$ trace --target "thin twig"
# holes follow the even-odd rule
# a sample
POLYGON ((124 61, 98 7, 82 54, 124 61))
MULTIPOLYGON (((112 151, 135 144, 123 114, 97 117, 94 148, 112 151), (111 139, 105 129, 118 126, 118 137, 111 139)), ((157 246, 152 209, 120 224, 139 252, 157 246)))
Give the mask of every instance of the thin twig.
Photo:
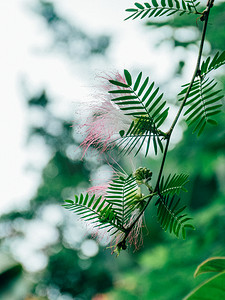
POLYGON ((192 78, 185 95, 181 105, 177 114, 168 132, 167 133, 167 140, 165 149, 161 166, 159 173, 155 190, 158 190, 159 182, 160 182, 164 166, 170 140, 171 135, 178 120, 184 107, 186 102, 189 95, 195 79, 199 74, 200 70, 200 65, 202 54, 205 39, 206 31, 208 23, 208 19, 210 11, 214 2, 214 0, 209 0, 206 8, 202 14, 204 24, 203 27, 201 39, 198 56, 196 66, 192 78))
POLYGON ((198 57, 195 70, 193 74, 192 79, 190 83, 187 91, 184 98, 179 110, 169 130, 167 134, 170 136, 179 118, 185 104, 190 92, 193 85, 195 79, 199 74, 199 69, 202 55, 203 47, 205 39, 206 32, 208 21, 209 13, 212 6, 211 5, 212 0, 208 2, 206 10, 203 13, 205 23, 204 21, 204 23, 201 40, 198 56, 198 57))
POLYGON ((150 202, 154 196, 155 195, 159 193, 159 185, 162 175, 169 146, 170 140, 171 135, 184 107, 186 102, 189 95, 195 79, 199 75, 200 69, 200 65, 205 38, 208 21, 210 10, 214 4, 214 0, 208 0, 208 2, 205 10, 204 10, 200 19, 204 22, 201 39, 196 66, 190 83, 181 105, 177 114, 169 130, 166 134, 165 138, 166 140, 166 144, 160 169, 159 172, 156 185, 154 191, 150 196, 147 202, 131 225, 126 229, 126 233, 121 243, 125 243, 126 240, 131 231, 134 226, 146 209, 150 202))

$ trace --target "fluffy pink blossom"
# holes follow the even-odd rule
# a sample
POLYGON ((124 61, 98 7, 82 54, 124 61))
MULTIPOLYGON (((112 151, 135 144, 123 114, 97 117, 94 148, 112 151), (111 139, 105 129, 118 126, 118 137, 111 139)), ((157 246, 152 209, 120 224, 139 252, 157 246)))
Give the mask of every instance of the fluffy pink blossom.
POLYGON ((96 195, 94 196, 98 197, 102 196, 104 199, 104 195, 106 194, 107 189, 109 185, 110 184, 107 184, 103 185, 90 187, 87 191, 87 193, 91 195, 96 195))
MULTIPOLYGON (((90 147, 98 148, 101 152, 105 152, 115 146, 115 141, 120 137, 119 132, 122 130, 127 131, 132 121, 132 117, 130 116, 124 115, 120 108, 111 101, 113 96, 107 92, 113 88, 109 82, 109 80, 113 78, 102 78, 105 83, 101 88, 103 90, 101 94, 96 94, 96 99, 90 106, 90 108, 93 112, 93 116, 88 118, 81 126, 84 132, 85 136, 84 141, 79 145, 84 149, 83 157, 90 147)), ((125 83, 125 79, 117 73, 114 79, 121 82, 125 83)), ((122 89, 119 86, 118 89, 122 89)))
MULTIPOLYGON (((133 244, 135 248, 135 250, 137 250, 143 245, 142 228, 144 228, 145 227, 144 222, 144 214, 142 214, 142 215, 136 223, 135 225, 128 236, 128 240, 127 238, 129 244, 133 244)), ((129 225, 133 224, 132 223, 139 213, 139 211, 136 211, 131 218, 130 221, 129 225)))
MULTIPOLYGON (((138 220, 130 232, 126 239, 125 243, 126 247, 128 245, 133 245, 134 247, 134 251, 138 250, 143 244, 142 229, 143 228, 145 227, 143 220, 144 219, 144 215, 142 213, 142 215, 138 220)), ((112 236, 110 249, 111 247, 112 251, 112 253, 115 252, 118 256, 121 249, 118 249, 118 245, 122 242, 125 236, 125 233, 123 232, 118 232, 118 233, 113 236, 112 236)), ((129 227, 136 218, 138 216, 139 212, 137 209, 132 216, 129 223, 126 227, 129 227)))

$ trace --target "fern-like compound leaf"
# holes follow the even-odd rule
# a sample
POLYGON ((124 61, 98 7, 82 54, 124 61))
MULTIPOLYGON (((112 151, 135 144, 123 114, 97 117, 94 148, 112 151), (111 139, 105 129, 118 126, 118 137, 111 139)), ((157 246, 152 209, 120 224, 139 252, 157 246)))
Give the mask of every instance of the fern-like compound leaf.
POLYGON ((187 228, 194 229, 194 226, 188 222, 193 218, 188 217, 186 213, 184 213, 186 206, 179 207, 180 199, 177 200, 175 196, 174 195, 171 199, 169 195, 165 196, 161 195, 160 196, 156 202, 157 209, 157 213, 158 221, 163 229, 166 231, 169 229, 170 233, 174 233, 178 238, 181 234, 184 240, 186 237, 186 230, 187 228))
POLYGON ((120 81, 110 80, 110 84, 116 85, 117 89, 108 92, 118 97, 113 98, 112 100, 124 113, 126 115, 132 116, 133 119, 127 132, 123 131, 119 132, 121 137, 117 143, 125 154, 129 154, 131 151, 136 150, 135 156, 145 145, 145 154, 147 157, 151 142, 153 146, 156 155, 159 147, 162 152, 163 150, 163 145, 161 140, 164 136, 162 132, 159 129, 164 122, 168 114, 168 108, 165 108, 167 102, 162 100, 163 94, 159 92, 159 88, 154 88, 155 82, 149 83, 149 76, 142 81, 142 72, 139 73, 134 83, 130 74, 126 69, 124 72, 126 83, 123 82, 123 88, 120 81))
POLYGON ((137 2, 135 3, 133 8, 126 9, 126 11, 131 14, 124 20, 140 18, 142 19, 146 17, 149 18, 151 17, 170 16, 177 13, 180 15, 187 14, 200 14, 197 10, 197 6, 201 3, 196 0, 151 0, 151 1, 143 3, 143 4, 137 2))
POLYGON ((88 194, 84 195, 82 193, 79 197, 75 195, 75 201, 69 200, 65 200, 66 204, 63 205, 65 208, 74 212, 82 219, 87 222, 90 222, 100 229, 108 228, 108 231, 115 229, 123 231, 116 217, 116 215, 112 208, 112 206, 103 199, 102 196, 96 197, 95 195, 91 196, 88 194))
POLYGON ((170 195, 172 196, 176 194, 179 195, 180 191, 188 192, 184 186, 187 184, 188 180, 188 175, 186 174, 178 174, 180 175, 174 174, 172 177, 171 173, 165 180, 164 176, 163 176, 160 182, 159 189, 161 195, 170 195))
POLYGON ((218 69, 221 66, 225 64, 225 51, 224 51, 221 53, 218 51, 212 60, 209 56, 205 61, 202 62, 201 69, 201 76, 204 76, 210 72, 210 71, 218 69))
POLYGON ((102 196, 98 197, 94 196, 96 195, 91 196, 87 193, 85 196, 81 193, 79 197, 75 195, 75 200, 65 200, 65 204, 63 206, 67 209, 72 211, 78 215, 82 219, 87 222, 90 222, 100 229, 107 228, 111 235, 112 235, 119 231, 121 232, 125 232, 133 215, 134 211, 138 211, 140 207, 137 199, 138 191, 138 186, 136 181, 132 174, 128 176, 121 176, 110 183, 108 188, 104 199, 102 196))
MULTIPOLYGON (((205 128, 206 124, 210 124, 215 125, 217 124, 215 120, 211 118, 222 111, 220 108, 222 105, 220 100, 224 97, 221 93, 221 90, 215 88, 217 84, 214 79, 209 81, 209 78, 203 78, 202 76, 198 76, 195 80, 192 87, 185 104, 187 106, 189 106, 184 115, 188 116, 186 120, 188 124, 194 126, 193 132, 198 132, 198 136, 202 133, 205 128)), ((184 89, 179 93, 180 99, 178 100, 182 101, 185 94, 186 94, 189 84, 183 85, 184 89)))
POLYGON ((123 228, 127 228, 131 219, 132 215, 136 209, 138 209, 137 195, 138 193, 138 186, 135 178, 131 175, 130 175, 126 177, 121 176, 115 180, 112 181, 107 190, 107 192, 105 198, 106 200, 111 206, 116 215, 116 217, 119 223, 123 228))

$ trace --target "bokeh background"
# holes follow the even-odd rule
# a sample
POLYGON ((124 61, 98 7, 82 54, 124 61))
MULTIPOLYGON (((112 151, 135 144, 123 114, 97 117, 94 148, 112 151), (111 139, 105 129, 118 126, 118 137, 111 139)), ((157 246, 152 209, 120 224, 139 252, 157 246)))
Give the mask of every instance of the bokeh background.
MULTIPOLYGON (((1 145, 0 149, 1 169, 0 234, 0 299, 7 300, 73 300, 108 300, 115 299, 168 300, 181 299, 208 275, 193 279, 193 273, 198 264, 208 257, 225 254, 225 184, 225 118, 223 113, 218 116, 218 127, 208 127, 199 139, 193 135, 182 120, 177 127, 165 167, 165 172, 190 173, 189 192, 182 195, 182 199, 187 205, 197 230, 189 233, 186 240, 177 239, 162 231, 157 223, 154 205, 149 207, 145 219, 148 230, 143 230, 144 245, 137 253, 130 249, 116 258, 107 247, 104 238, 98 244, 76 216, 62 207, 63 200, 84 191, 93 184, 109 177, 112 171, 98 152, 92 148, 81 161, 82 153, 78 147, 83 138, 76 128, 86 111, 90 113, 88 104, 93 100, 98 89, 98 78, 108 72, 130 70, 134 75, 141 71, 159 85, 171 105, 171 119, 177 108, 177 95, 182 85, 190 80, 197 55, 201 26, 201 22, 194 16, 173 17, 171 23, 166 19, 123 21, 126 16, 125 9, 133 5, 132 1, 78 0, 57 0, 51 1, 29 0, 18 0, 14 2, 5 1, 0 4, 1 36, 0 60, 1 70, 1 145)), ((204 52, 204 56, 215 54, 218 50, 223 51, 225 43, 225 1, 217 1, 211 13, 204 52)), ((134 162, 132 158, 115 158, 128 173, 141 165, 149 167, 154 173, 159 169, 160 158, 151 157, 145 158, 140 155, 134 162)), ((224 68, 214 74, 223 89, 225 84, 224 68)))

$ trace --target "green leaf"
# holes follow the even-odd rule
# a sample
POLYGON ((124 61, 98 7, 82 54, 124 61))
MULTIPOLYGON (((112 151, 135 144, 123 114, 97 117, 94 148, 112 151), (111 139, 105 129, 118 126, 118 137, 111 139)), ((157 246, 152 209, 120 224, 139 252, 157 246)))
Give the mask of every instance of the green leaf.
POLYGON ((197 268, 194 274, 194 277, 196 277, 201 274, 209 272, 224 272, 225 270, 225 257, 212 257, 202 262, 197 268))
POLYGON ((123 227, 120 226, 120 222, 115 212, 110 204, 105 201, 102 197, 95 197, 95 195, 91 196, 88 194, 84 195, 80 193, 80 196, 75 195, 75 201, 69 200, 65 200, 66 204, 63 205, 65 208, 74 212, 83 220, 89 222, 96 223, 96 227, 99 227, 99 229, 109 227, 108 232, 114 229, 113 233, 116 230, 124 231, 123 227))
POLYGON ((184 187, 188 182, 188 175, 186 174, 178 174, 180 175, 174 174, 172 177, 171 173, 167 178, 166 181, 163 175, 159 185, 159 187, 160 193, 163 195, 167 195, 169 194, 173 196, 175 194, 179 195, 179 194, 181 190, 185 192, 187 192, 187 191, 184 187))
POLYGON ((134 8, 130 8, 132 9, 127 9, 124 11, 131 12, 137 12, 138 10, 134 8))
POLYGON ((171 9, 173 6, 173 1, 172 0, 168 0, 168 4, 171 9))
POLYGON ((133 90, 136 91, 140 83, 142 76, 142 72, 140 72, 135 82, 133 90))
POLYGON ((154 7, 158 7, 158 4, 156 0, 152 0, 152 4, 154 7))
POLYGON ((154 17, 169 16, 178 13, 179 15, 188 14, 201 14, 197 12, 197 7, 199 4, 197 1, 193 0, 167 0, 167 4, 165 0, 151 0, 151 4, 146 2, 143 4, 135 2, 135 8, 129 8, 125 10, 129 13, 131 13, 125 20, 131 19, 135 19, 139 18, 143 19, 146 17, 151 18, 149 17, 154 17))
MULTIPOLYGON (((110 100, 119 107, 124 113, 126 115, 132 116, 133 119, 127 132, 119 132, 120 137, 117 141, 121 150, 124 154, 128 154, 135 150, 135 155, 137 155, 142 148, 145 147, 145 155, 147 156, 150 148, 151 140, 156 155, 159 147, 163 153, 163 145, 160 139, 163 135, 159 129, 163 124, 167 117, 169 108, 165 108, 166 101, 163 101, 163 94, 159 94, 159 88, 154 88, 154 82, 149 83, 149 77, 145 78, 141 84, 142 76, 142 72, 139 73, 135 81, 132 80, 132 76, 126 69, 124 72, 126 80, 129 84, 135 82, 130 87, 129 95, 121 96, 115 94, 119 94, 119 90, 113 90, 108 92, 116 96, 110 100)), ((118 85, 118 82, 113 82, 113 84, 118 85)))
POLYGON ((122 82, 117 81, 113 80, 109 80, 110 83, 117 86, 121 87, 125 87, 128 88, 129 86, 129 85, 122 82))
POLYGON ((208 123, 212 124, 213 125, 217 125, 217 122, 215 120, 209 119, 208 118, 208 123))
POLYGON ((144 9, 144 6, 139 3, 136 2, 135 5, 137 7, 140 9, 144 9))
POLYGON ((126 177, 121 176, 118 178, 112 181, 107 190, 105 198, 107 203, 109 203, 111 206, 116 215, 116 217, 120 225, 124 228, 128 227, 131 217, 133 213, 137 208, 136 197, 138 193, 138 186, 136 180, 133 176, 134 175, 130 175, 126 177))
POLYGON ((132 79, 130 73, 126 70, 124 70, 125 79, 126 79, 128 85, 131 86, 132 84, 132 79))
POLYGON ((64 200, 65 202, 70 204, 74 204, 74 201, 70 200, 64 200))
POLYGON ((157 200, 155 204, 157 207, 157 213, 158 221, 163 229, 166 231, 170 228, 170 233, 174 233, 178 238, 180 234, 180 231, 184 240, 186 236, 186 228, 194 229, 194 226, 188 223, 187 222, 192 218, 186 218, 187 214, 183 214, 183 210, 187 207, 185 206, 179 208, 180 199, 177 200, 174 195, 171 199, 170 196, 165 196, 159 195, 159 197, 157 200))
POLYGON ((148 83, 149 79, 149 77, 147 77, 139 90, 138 95, 140 97, 145 89, 148 83))
MULTIPOLYGON (((215 88, 217 84, 214 79, 210 80, 207 78, 198 77, 194 82, 187 99, 185 105, 190 107, 185 111, 184 116, 188 116, 186 120, 189 126, 194 126, 193 132, 196 132, 200 136, 208 123, 214 125, 217 123, 210 117, 220 112, 220 107, 223 105, 219 102, 223 97, 222 91, 215 88)), ((188 90, 189 84, 183 85, 184 89, 177 95, 180 96, 179 100, 182 101, 184 96, 188 90)), ((203 67, 204 70, 204 66, 208 65, 208 61, 203 67)))
POLYGON ((118 90, 113 90, 108 92, 108 93, 117 94, 129 94, 133 93, 133 91, 125 89, 120 89, 118 90))
POLYGON ((225 276, 225 272, 222 272, 202 284, 193 291, 187 296, 183 299, 186 300, 198 300, 221 299, 225 299, 225 292, 224 288, 225 276))

